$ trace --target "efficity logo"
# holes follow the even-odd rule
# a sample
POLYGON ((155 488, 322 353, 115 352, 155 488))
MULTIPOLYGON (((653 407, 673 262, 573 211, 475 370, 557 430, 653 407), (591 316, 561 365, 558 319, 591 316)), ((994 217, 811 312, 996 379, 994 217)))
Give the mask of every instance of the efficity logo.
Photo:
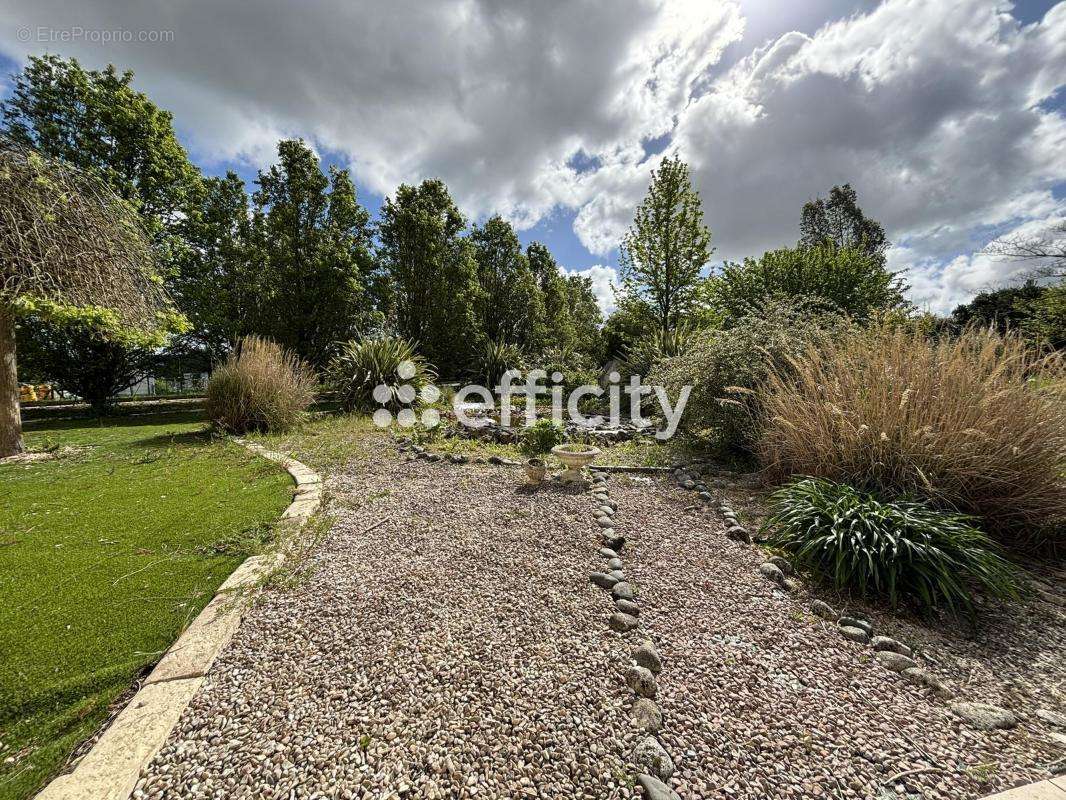
MULTIPOLYGON (((591 384, 575 387, 564 400, 562 373, 554 372, 550 375, 551 385, 541 383, 550 377, 544 370, 534 369, 526 373, 524 383, 516 382, 523 377, 519 370, 508 370, 494 389, 472 384, 463 387, 454 394, 452 410, 458 423, 471 428, 484 427, 490 423, 488 415, 498 411, 501 426, 510 427, 515 410, 513 400, 518 400, 526 428, 537 422, 537 397, 550 396, 551 418, 562 425, 564 418, 583 427, 598 428, 606 424, 616 428, 622 423, 622 405, 629 405, 629 421, 642 429, 651 428, 654 423, 641 414, 652 397, 657 401, 664 425, 653 432, 656 439, 668 440, 676 433, 692 388, 688 385, 682 387, 676 402, 671 403, 665 387, 642 384, 640 376, 632 375, 627 385, 621 385, 619 373, 611 372, 606 378, 606 386, 591 384), (607 397, 608 417, 582 414, 580 401, 585 398, 602 398, 607 397), (628 395, 628 404, 623 403, 622 394, 628 395)), ((434 408, 424 408, 420 414, 415 411, 416 400, 428 405, 435 403, 441 398, 441 389, 429 383, 419 391, 412 384, 405 382, 396 387, 380 383, 373 391, 374 400, 381 406, 373 415, 373 422, 382 429, 397 424, 408 429, 420 423, 424 428, 433 428, 441 423, 440 412, 434 408)), ((413 362, 405 361, 398 364, 397 373, 401 381, 411 381, 418 370, 413 362)))
MULTIPOLYGON (((412 408, 417 398, 427 405, 437 402, 441 395, 439 388, 431 384, 424 386, 420 392, 410 383, 403 383, 395 387, 384 384, 377 385, 373 391, 373 398, 382 408, 377 409, 373 415, 374 424, 383 428, 390 427, 394 421, 402 427, 411 427, 420 422, 425 428, 433 428, 441 423, 440 413, 434 408, 425 408, 420 415, 412 408), (398 409, 394 419, 392 409, 398 404, 406 407, 398 409)), ((417 369, 413 362, 406 360, 397 365, 397 374, 401 381, 409 381, 416 375, 417 369)))

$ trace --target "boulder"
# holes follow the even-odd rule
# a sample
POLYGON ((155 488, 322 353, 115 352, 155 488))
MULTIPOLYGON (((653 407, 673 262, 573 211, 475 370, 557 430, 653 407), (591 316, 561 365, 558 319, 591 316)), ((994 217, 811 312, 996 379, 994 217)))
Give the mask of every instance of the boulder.
POLYGON ((619 582, 619 580, 611 575, 600 572, 592 572, 589 577, 591 582, 600 587, 606 589, 613 589, 619 582))
POLYGON ((903 670, 913 668, 917 666, 916 662, 908 656, 892 651, 883 650, 875 653, 875 660, 884 667, 895 672, 902 672, 903 670))
POLYGON ((636 617, 626 613, 620 612, 616 612, 610 618, 609 623, 609 627, 616 632, 625 633, 638 627, 639 623, 636 617))
POLYGON ((777 566, 769 562, 765 562, 759 566, 758 571, 762 576, 779 585, 783 583, 784 579, 784 575, 777 566))
POLYGON ((620 599, 615 601, 615 607, 617 611, 634 616, 638 616, 640 613, 640 606, 632 601, 620 599))
POLYGON ((641 772, 663 780, 668 780, 673 774, 675 769, 673 761, 661 744, 654 736, 649 736, 638 742, 633 751, 633 763, 641 772))
POLYGON ((649 699, 641 697, 634 702, 631 712, 633 723, 638 730, 656 734, 662 728, 663 722, 662 712, 656 703, 649 699))
POLYGON ((640 666, 646 668, 653 673, 657 674, 661 671, 662 667, 661 659, 654 645, 651 641, 646 641, 633 651, 633 660, 640 666))
POLYGON ((830 621, 835 621, 837 618, 837 613, 833 608, 823 601, 819 600, 814 600, 811 604, 810 611, 817 616, 830 621))
POLYGON ((681 800, 679 795, 658 779, 650 775, 644 774, 637 775, 637 783, 643 790, 645 800, 681 800))
POLYGON ((627 672, 626 678, 627 684, 631 690, 635 692, 638 696, 651 699, 655 698, 657 694, 657 684, 654 675, 647 668, 636 666, 631 666, 627 672))
POLYGON ((839 633, 845 638, 857 643, 864 644, 869 644, 870 636, 864 629, 851 626, 839 626, 839 633))
POLYGON ((629 582, 621 581, 614 584, 612 588, 612 594, 615 600, 623 600, 634 601, 636 598, 636 592, 633 586, 629 582))
POLYGON ((990 704, 975 702, 960 702, 950 705, 951 712, 978 730, 1008 729, 1015 727, 1019 721, 1013 712, 990 704))
POLYGON ((900 654, 909 658, 913 655, 911 648, 904 644, 896 640, 886 636, 878 636, 872 637, 871 644, 872 648, 876 651, 886 651, 900 654))

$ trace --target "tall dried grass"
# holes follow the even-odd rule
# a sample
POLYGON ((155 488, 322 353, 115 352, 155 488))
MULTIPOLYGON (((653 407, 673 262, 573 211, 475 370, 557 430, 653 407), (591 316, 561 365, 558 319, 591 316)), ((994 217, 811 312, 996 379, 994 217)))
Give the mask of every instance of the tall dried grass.
POLYGON ((1039 356, 1017 336, 970 328, 957 337, 934 341, 908 328, 874 327, 807 350, 773 370, 765 386, 759 454, 768 470, 777 476, 799 474, 827 478, 864 488, 885 497, 921 497, 938 506, 979 516, 986 529, 1006 539, 1022 540, 1049 537, 1062 541, 1066 510, 1066 402, 1059 392, 1040 386, 1061 386, 1065 375, 1061 358, 1039 356))
POLYGON ((206 391, 206 408, 209 418, 223 430, 240 434, 255 430, 268 431, 285 431, 301 420, 305 411, 315 399, 316 378, 313 370, 297 356, 270 340, 252 336, 241 340, 238 347, 228 358, 226 362, 212 373, 206 391))

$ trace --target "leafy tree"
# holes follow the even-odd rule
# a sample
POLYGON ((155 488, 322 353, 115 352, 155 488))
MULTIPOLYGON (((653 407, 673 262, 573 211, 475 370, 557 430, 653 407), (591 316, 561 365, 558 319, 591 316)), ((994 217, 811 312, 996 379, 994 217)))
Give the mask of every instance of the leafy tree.
POLYGON ((1012 286, 979 293, 970 303, 958 305, 952 313, 951 322, 956 330, 969 325, 994 328, 1001 332, 1011 329, 1018 331, 1034 342, 1056 349, 1066 348, 1066 283, 1061 282, 1055 285, 1042 285, 1031 279, 1019 286, 1012 286))
POLYGON ((348 170, 331 169, 328 176, 322 173, 317 156, 300 140, 285 140, 278 144, 279 163, 258 175, 251 230, 253 268, 260 271, 255 302, 254 332, 273 340, 318 367, 325 364, 339 342, 353 338, 375 324, 369 287, 374 264, 370 248, 369 213, 358 204, 348 170))
POLYGON ((574 349, 588 356, 597 362, 602 362, 605 356, 602 336, 600 329, 603 324, 603 316, 593 290, 591 278, 581 275, 571 274, 566 276, 567 296, 574 333, 574 349))
POLYGON ((800 227, 801 234, 799 248, 814 248, 829 245, 839 248, 855 249, 863 252, 882 265, 885 263, 885 255, 888 245, 884 230, 880 224, 866 216, 858 205, 856 191, 848 184, 831 188, 828 199, 817 198, 805 204, 802 211, 800 227))
POLYGON ((758 259, 747 258, 742 264, 727 263, 714 279, 710 293, 714 307, 723 314, 727 326, 771 300, 803 297, 815 299, 857 320, 865 320, 876 312, 906 307, 905 286, 897 274, 886 269, 881 260, 863 250, 826 244, 800 249, 785 248, 768 252, 758 259))
POLYGON ((151 347, 160 330, 181 327, 158 276, 153 269, 153 253, 135 212, 95 176, 0 138, 0 457, 22 451, 16 358, 15 317, 33 313, 65 324, 75 321, 151 347))
POLYGON ((570 309, 567 280, 560 272, 556 261, 549 250, 544 244, 534 241, 526 248, 526 256, 530 269, 538 283, 543 300, 543 323, 539 338, 538 349, 544 349, 550 347, 566 351, 574 348, 576 343, 576 333, 570 309))
POLYGON ((972 324, 987 327, 991 326, 1002 332, 1008 329, 1020 329, 1024 321, 1030 316, 1030 310, 1027 304, 1040 298, 1048 290, 1034 281, 1027 281, 1024 285, 1008 287, 979 293, 968 303, 957 306, 952 313, 952 322, 959 328, 972 324))
POLYGON ((710 231, 703 225, 699 194, 692 188, 688 165, 676 158, 666 159, 652 175, 652 181, 647 195, 637 210, 634 222, 621 244, 620 269, 626 291, 648 307, 659 328, 665 330, 676 326, 694 307, 699 297, 702 270, 710 258, 710 231))
POLYGON ((253 260, 249 199, 243 182, 234 172, 228 172, 225 177, 205 179, 200 199, 180 225, 180 233, 187 246, 183 250, 172 287, 177 301, 186 311, 192 324, 191 340, 193 345, 204 349, 211 363, 219 363, 238 339, 254 332, 255 322, 260 306, 262 272, 253 260))
POLYGON ((629 298, 623 296, 618 306, 607 318, 601 330, 605 359, 625 359, 633 346, 640 340, 658 329, 648 315, 646 307, 633 301, 629 298))
POLYGON ((491 342, 515 345, 526 351, 532 349, 543 335, 544 317, 544 302, 540 287, 530 268, 513 227, 499 216, 493 216, 482 226, 474 226, 471 236, 477 268, 477 279, 480 290, 477 297, 476 311, 483 332, 491 342))
POLYGON ((157 348, 111 335, 91 325, 78 321, 61 324, 32 316, 19 325, 18 345, 23 372, 53 382, 58 388, 81 398, 89 404, 94 414, 101 415, 112 410, 116 396, 159 368, 164 361, 157 348))
POLYGON ((417 186, 401 185, 393 198, 386 198, 379 223, 379 255, 390 282, 390 311, 397 333, 418 346, 420 352, 446 376, 454 376, 464 367, 483 335, 474 316, 474 306, 479 292, 473 244, 463 236, 466 222, 441 180, 428 180, 417 186))
POLYGON ((146 95, 133 89, 133 72, 118 73, 113 65, 99 71, 84 69, 76 60, 49 55, 31 56, 25 70, 13 76, 10 95, 0 106, 0 115, 6 135, 16 143, 99 176, 118 196, 135 207, 155 246, 158 266, 169 273, 173 252, 182 245, 175 231, 183 218, 189 202, 198 190, 199 174, 174 134, 171 115, 155 106, 146 95))

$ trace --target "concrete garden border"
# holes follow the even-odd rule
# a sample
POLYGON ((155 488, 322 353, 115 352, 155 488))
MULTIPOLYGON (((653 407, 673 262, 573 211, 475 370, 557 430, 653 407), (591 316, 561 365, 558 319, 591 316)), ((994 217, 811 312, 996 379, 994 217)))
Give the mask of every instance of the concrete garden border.
MULTIPOLYGON (((245 590, 252 589, 286 559, 286 550, 280 547, 272 553, 249 557, 224 582, 214 597, 168 650, 130 701, 71 772, 56 777, 37 796, 37 800, 126 800, 134 790, 141 771, 162 747, 186 707, 202 684, 205 675, 218 655, 234 635, 249 604, 245 590)), ((322 477, 300 462, 255 443, 237 439, 238 443, 259 456, 279 464, 291 475, 295 483, 294 499, 281 516, 281 524, 301 528, 322 504, 322 477)))

